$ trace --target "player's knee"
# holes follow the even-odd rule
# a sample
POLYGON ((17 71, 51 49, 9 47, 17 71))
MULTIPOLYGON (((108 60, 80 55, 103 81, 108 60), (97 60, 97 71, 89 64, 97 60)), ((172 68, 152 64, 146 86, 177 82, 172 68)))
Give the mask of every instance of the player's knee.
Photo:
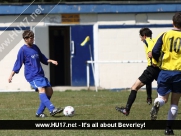
POLYGON ((45 93, 45 88, 38 88, 38 92, 41 93, 45 93))
POLYGON ((52 96, 53 94, 53 89, 51 87, 47 87, 46 89, 46 93, 48 96, 52 96))
POLYGON ((168 101, 168 97, 163 97, 163 99, 165 102, 166 104, 168 101))
POLYGON ((158 98, 161 99, 166 103, 167 103, 168 99, 167 97, 162 96, 158 94, 158 98))
POLYGON ((137 87, 131 87, 131 91, 132 90, 138 91, 140 89, 137 87))
POLYGON ((140 84, 135 84, 131 87, 131 91, 132 90, 138 91, 142 86, 138 85, 140 84))

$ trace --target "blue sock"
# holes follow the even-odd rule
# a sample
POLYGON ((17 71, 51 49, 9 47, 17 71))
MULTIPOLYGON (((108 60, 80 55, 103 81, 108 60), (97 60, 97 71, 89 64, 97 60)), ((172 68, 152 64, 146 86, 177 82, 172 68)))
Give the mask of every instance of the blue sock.
MULTIPOLYGON (((40 105, 36 113, 39 114, 43 113, 46 107, 41 101, 40 104, 40 105)), ((50 100, 51 97, 49 96, 46 97, 50 100)))
POLYGON ((46 106, 51 113, 55 107, 54 106, 47 97, 48 96, 44 93, 40 93, 39 95, 41 103, 45 105, 43 106, 46 106))

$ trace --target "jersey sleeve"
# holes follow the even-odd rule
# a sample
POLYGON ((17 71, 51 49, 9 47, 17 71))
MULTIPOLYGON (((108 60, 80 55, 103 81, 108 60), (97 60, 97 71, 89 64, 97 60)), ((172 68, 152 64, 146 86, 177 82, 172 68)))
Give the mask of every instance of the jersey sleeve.
POLYGON ((154 45, 154 38, 149 44, 147 51, 147 53, 152 52, 154 45))
POLYGON ((40 62, 46 65, 48 65, 48 59, 40 50, 37 46, 36 46, 38 50, 40 58, 40 62))
POLYGON ((152 51, 154 45, 154 41, 152 39, 148 38, 144 41, 146 48, 145 47, 146 54, 147 54, 152 51))
POLYGON ((23 48, 20 48, 19 52, 18 52, 16 61, 14 65, 13 70, 15 73, 19 73, 20 70, 22 66, 24 59, 24 57, 23 48))
POLYGON ((46 64, 44 65, 48 65, 48 60, 45 55, 41 53, 41 55, 40 59, 41 63, 46 64))
POLYGON ((152 51, 152 55, 156 62, 157 61, 158 63, 159 59, 160 56, 161 54, 162 43, 163 44, 162 38, 164 34, 162 34, 158 39, 152 51))
POLYGON ((148 46, 147 53, 148 54, 150 52, 152 52, 153 46, 153 44, 151 44, 148 46))

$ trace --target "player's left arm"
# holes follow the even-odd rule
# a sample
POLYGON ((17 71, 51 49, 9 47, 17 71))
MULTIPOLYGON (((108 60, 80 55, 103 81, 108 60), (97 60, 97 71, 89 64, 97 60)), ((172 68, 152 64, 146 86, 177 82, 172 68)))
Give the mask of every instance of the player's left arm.
POLYGON ((45 55, 41 53, 41 50, 40 53, 41 55, 40 60, 43 64, 48 65, 48 63, 51 63, 55 65, 58 65, 58 62, 54 60, 50 59, 47 59, 45 55))
POLYGON ((38 48, 36 48, 39 55, 40 62, 46 65, 48 65, 48 59, 41 51, 38 47, 39 46, 35 46, 38 48))
POLYGON ((48 61, 46 62, 51 63, 55 65, 58 65, 58 62, 54 60, 48 59, 48 61))
POLYGON ((38 47, 37 46, 40 58, 40 62, 46 65, 48 65, 48 63, 51 63, 55 65, 58 65, 58 62, 54 60, 50 59, 49 59, 42 53, 38 47))
POLYGON ((46 65, 48 65, 48 59, 44 54, 40 53, 40 62, 46 65))

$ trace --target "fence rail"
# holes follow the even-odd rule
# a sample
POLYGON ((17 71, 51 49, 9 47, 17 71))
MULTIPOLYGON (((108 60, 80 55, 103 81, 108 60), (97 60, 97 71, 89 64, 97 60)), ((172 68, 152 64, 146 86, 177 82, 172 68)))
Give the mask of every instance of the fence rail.
POLYGON ((116 61, 94 61, 88 60, 86 63, 86 68, 87 82, 87 86, 89 89, 90 85, 90 64, 92 64, 92 69, 93 67, 92 71, 93 69, 94 83, 97 91, 97 87, 98 83, 97 84, 98 79, 97 81, 98 77, 94 74, 97 73, 95 69, 95 64, 109 64, 112 63, 114 64, 121 63, 119 64, 124 63, 147 63, 147 60, 130 60, 116 61))

